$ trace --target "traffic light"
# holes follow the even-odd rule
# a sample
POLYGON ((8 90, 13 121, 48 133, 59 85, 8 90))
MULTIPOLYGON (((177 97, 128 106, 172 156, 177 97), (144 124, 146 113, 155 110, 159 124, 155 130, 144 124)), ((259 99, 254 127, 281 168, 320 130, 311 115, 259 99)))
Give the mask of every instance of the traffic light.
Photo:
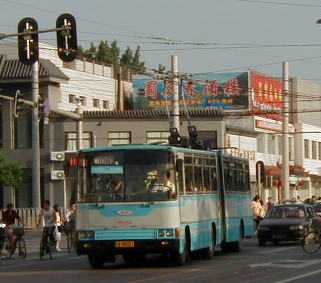
POLYGON ((77 48, 77 40, 76 21, 74 17, 70 14, 61 14, 57 19, 56 24, 56 28, 59 29, 66 28, 62 30, 57 30, 57 43, 58 55, 60 59, 66 62, 70 62, 74 60, 76 58, 78 46, 77 48))
POLYGON ((38 25, 35 19, 31 18, 24 18, 19 22, 18 27, 18 33, 21 35, 18 35, 18 47, 19 59, 23 64, 30 65, 37 61, 38 61, 39 56, 38 37, 38 25))
POLYGON ((191 148, 196 149, 202 149, 202 146, 198 140, 198 133, 196 127, 192 125, 189 125, 188 127, 188 131, 190 142, 190 144, 191 148))
POLYGON ((18 90, 17 90, 14 97, 14 105, 13 112, 14 118, 18 118, 19 117, 19 113, 21 110, 23 106, 23 103, 18 101, 20 100, 18 99, 20 99, 22 95, 20 91, 18 90))
POLYGON ((169 144, 172 145, 180 145, 181 143, 181 137, 177 129, 178 128, 173 127, 171 128, 170 129, 170 134, 168 140, 169 138, 169 144))

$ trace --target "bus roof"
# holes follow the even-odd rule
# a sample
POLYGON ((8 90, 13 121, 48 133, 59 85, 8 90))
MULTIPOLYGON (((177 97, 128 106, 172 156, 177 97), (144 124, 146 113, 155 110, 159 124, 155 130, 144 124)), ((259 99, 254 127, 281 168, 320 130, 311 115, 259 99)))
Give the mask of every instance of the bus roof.
POLYGON ((208 154, 210 153, 214 155, 218 152, 218 150, 214 150, 210 151, 193 149, 188 148, 178 147, 167 145, 144 144, 130 144, 128 145, 118 145, 102 147, 90 148, 83 149, 79 152, 86 153, 103 152, 108 151, 112 151, 133 150, 159 150, 175 152, 182 152, 189 153, 187 152, 193 153, 208 154))

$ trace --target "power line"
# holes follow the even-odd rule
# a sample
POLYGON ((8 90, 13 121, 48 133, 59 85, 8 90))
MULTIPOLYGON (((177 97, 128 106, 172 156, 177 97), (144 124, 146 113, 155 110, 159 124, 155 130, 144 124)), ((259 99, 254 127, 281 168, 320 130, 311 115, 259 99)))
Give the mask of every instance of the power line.
POLYGON ((298 7, 315 8, 321 8, 321 5, 311 4, 294 3, 288 2, 283 2, 269 1, 261 0, 263 1, 249 0, 236 0, 234 1, 240 2, 244 2, 256 4, 263 4, 274 5, 291 6, 298 7))

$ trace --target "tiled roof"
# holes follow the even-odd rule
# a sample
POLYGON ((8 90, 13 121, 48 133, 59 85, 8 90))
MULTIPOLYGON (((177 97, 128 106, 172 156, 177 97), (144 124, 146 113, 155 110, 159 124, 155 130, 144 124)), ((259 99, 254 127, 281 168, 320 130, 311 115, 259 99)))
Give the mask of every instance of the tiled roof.
MULTIPOLYGON (((128 110, 126 111, 84 111, 83 115, 85 120, 108 119, 120 119, 118 120, 125 119, 134 119, 167 120, 168 118, 168 114, 166 110, 128 110)), ((223 118, 224 114, 223 110, 219 109, 191 109, 188 113, 190 117, 195 118, 205 118, 215 120, 219 120, 223 118)), ((182 117, 186 117, 185 111, 181 110, 179 115, 182 117)))
MULTIPOLYGON (((3 61, 3 65, 0 61, 0 80, 27 80, 31 79, 32 73, 32 65, 25 65, 21 63, 18 59, 14 59, 4 60, 2 55, 1 57, 3 61)), ((61 70, 48 60, 40 59, 39 70, 39 78, 55 78, 67 80, 69 79, 61 70)))

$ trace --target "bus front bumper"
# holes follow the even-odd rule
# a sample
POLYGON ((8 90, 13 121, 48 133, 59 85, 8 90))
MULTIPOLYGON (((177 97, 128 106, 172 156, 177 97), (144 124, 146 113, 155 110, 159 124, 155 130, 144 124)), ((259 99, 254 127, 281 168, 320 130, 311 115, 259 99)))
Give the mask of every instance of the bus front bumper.
POLYGON ((100 253, 112 255, 118 255, 132 253, 143 253, 148 254, 170 252, 176 252, 179 248, 179 239, 164 239, 160 240, 158 239, 156 240, 124 240, 120 241, 112 240, 104 240, 78 241, 76 245, 77 253, 79 255, 89 254, 94 253, 100 253), (128 247, 130 243, 131 247, 128 247))

